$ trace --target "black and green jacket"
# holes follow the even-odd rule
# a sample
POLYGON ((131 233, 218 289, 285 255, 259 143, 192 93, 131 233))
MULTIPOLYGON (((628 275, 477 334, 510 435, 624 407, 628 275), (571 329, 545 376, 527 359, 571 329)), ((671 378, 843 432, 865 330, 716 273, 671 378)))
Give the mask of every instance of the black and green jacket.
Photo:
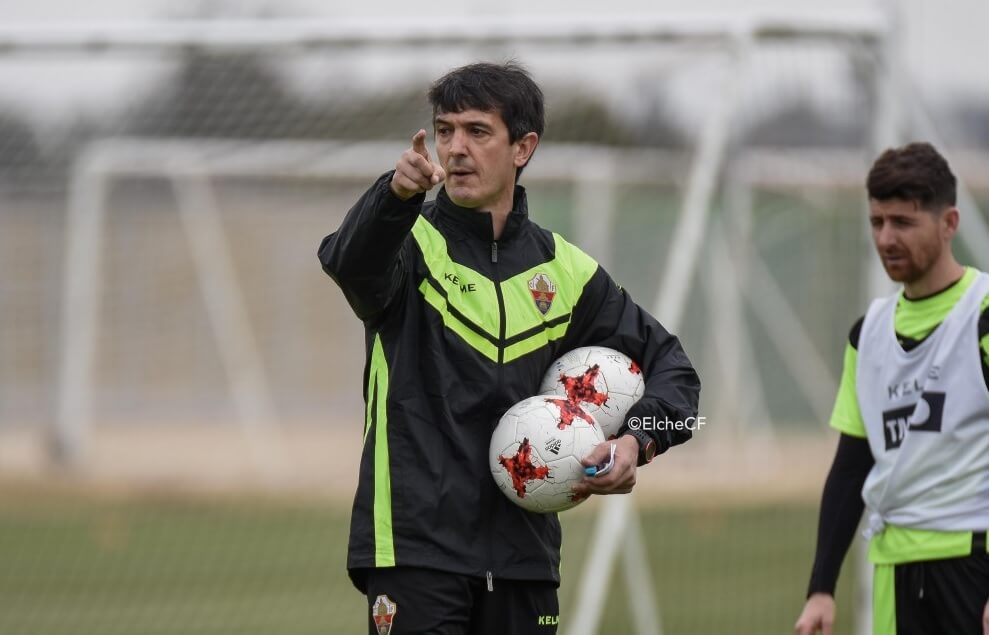
MULTIPOLYGON (((700 384, 678 340, 642 309, 585 253, 529 220, 524 188, 516 187, 513 209, 499 241, 494 240, 490 214, 458 207, 440 190, 435 202, 424 203, 423 194, 403 202, 390 191, 391 173, 385 174, 359 199, 337 231, 324 239, 318 251, 323 270, 336 281, 366 330, 364 446, 351 522, 348 568, 357 586, 363 591, 363 568, 413 565, 475 576, 559 581, 560 526, 556 515, 526 512, 498 491, 488 468, 489 438, 501 415, 513 404, 537 393, 543 374, 554 359, 577 346, 602 345, 619 349, 641 363, 646 379, 645 395, 628 414, 680 420, 696 414, 700 384)), ((690 432, 654 432, 659 453, 690 438, 690 432)))

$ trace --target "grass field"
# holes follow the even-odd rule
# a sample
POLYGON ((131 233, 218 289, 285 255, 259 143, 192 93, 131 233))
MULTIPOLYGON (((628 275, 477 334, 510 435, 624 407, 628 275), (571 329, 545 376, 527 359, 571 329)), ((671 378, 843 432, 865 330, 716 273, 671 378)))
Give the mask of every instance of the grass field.
MULTIPOLYGON (((0 492, 0 632, 4 635, 346 635, 366 633, 364 600, 350 585, 344 572, 348 508, 327 502, 231 498, 216 500, 155 496, 124 499, 35 491, 0 492)), ((813 547, 817 510, 810 504, 717 505, 701 501, 685 505, 648 509, 642 517, 658 598, 648 598, 624 588, 619 575, 610 591, 603 633, 620 635, 632 632, 625 595, 631 593, 635 601, 658 601, 665 635, 765 635, 788 633, 801 606, 813 547)), ((594 518, 591 510, 582 509, 564 514, 564 584, 561 590, 561 634, 574 598, 594 518)), ((839 591, 840 609, 837 633, 851 633, 851 590, 847 579, 839 591)))

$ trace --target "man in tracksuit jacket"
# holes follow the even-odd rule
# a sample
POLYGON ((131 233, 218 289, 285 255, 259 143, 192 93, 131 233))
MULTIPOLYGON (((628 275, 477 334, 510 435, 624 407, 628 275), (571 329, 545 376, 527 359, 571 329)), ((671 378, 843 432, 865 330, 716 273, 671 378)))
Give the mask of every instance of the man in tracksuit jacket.
MULTIPOLYGON (((421 129, 392 172, 386 173, 358 200, 337 231, 324 239, 318 251, 323 268, 337 283, 366 329, 364 445, 351 523, 348 570, 357 588, 368 597, 369 633, 454 635, 556 633, 561 533, 557 515, 527 512, 499 493, 488 467, 488 441, 502 414, 516 402, 537 393, 542 376, 552 361, 567 351, 587 344, 619 348, 641 364, 646 383, 645 394, 627 416, 680 422, 696 415, 700 383, 678 340, 642 309, 586 254, 528 219, 525 190, 515 182, 535 150, 544 127, 543 95, 526 71, 515 64, 479 64, 456 69, 437 81, 430 90, 438 162, 432 162, 421 129), (424 202, 426 191, 443 183, 434 202, 424 202)), ((691 436, 686 430, 629 430, 627 424, 616 440, 616 468, 609 474, 577 484, 574 495, 628 493, 634 484, 636 467, 691 436)), ((609 444, 602 444, 584 460, 589 466, 607 458, 609 444)))

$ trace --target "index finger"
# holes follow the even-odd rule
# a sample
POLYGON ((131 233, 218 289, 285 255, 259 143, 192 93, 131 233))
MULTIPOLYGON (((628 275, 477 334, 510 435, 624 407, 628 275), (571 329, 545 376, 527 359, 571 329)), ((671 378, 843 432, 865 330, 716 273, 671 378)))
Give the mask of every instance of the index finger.
POLYGON ((425 129, 421 129, 412 137, 412 149, 429 161, 429 154, 425 144, 426 133, 425 129))

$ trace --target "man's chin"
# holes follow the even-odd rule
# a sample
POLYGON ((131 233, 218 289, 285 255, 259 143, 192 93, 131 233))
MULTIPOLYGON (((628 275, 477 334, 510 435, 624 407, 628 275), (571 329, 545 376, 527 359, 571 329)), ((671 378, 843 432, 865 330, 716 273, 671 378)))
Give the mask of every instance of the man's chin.
POLYGON ((447 188, 447 195, 453 203, 460 207, 468 208, 472 209, 478 207, 479 204, 473 193, 466 188, 450 187, 448 183, 447 188))
POLYGON ((894 265, 889 265, 883 263, 884 268, 888 276, 893 282, 900 283, 909 283, 919 278, 918 274, 913 267, 906 267, 894 265))

